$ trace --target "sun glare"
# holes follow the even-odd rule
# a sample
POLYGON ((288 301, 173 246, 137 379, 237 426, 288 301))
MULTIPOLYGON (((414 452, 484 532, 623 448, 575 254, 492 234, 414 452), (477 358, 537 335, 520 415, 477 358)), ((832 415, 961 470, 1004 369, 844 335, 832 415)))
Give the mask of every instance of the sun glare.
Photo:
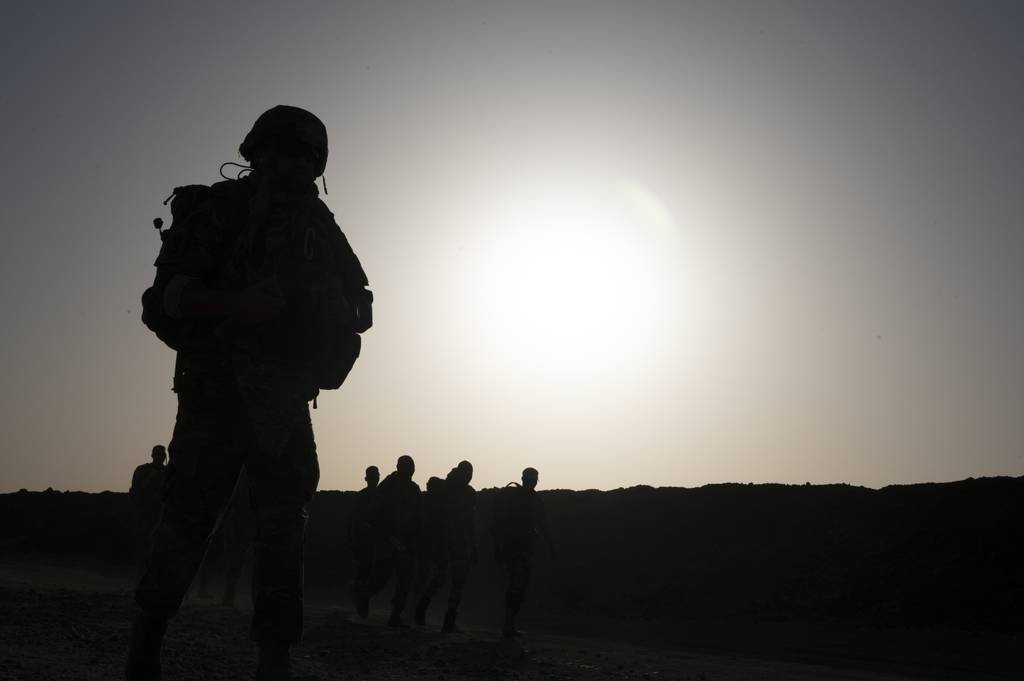
POLYGON ((475 346, 482 350, 488 363, 510 371, 540 373, 552 379, 575 378, 594 372, 612 372, 634 367, 664 342, 673 284, 667 251, 672 249, 674 232, 671 215, 652 193, 636 182, 611 182, 572 187, 561 184, 557 190, 537 187, 491 206, 495 219, 477 231, 482 240, 474 273, 470 273, 469 322, 475 346))

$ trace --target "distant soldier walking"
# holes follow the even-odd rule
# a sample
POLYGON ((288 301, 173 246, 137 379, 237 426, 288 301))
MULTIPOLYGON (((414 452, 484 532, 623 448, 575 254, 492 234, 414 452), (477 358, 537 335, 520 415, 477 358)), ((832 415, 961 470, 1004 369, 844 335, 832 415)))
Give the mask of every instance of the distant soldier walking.
POLYGON ((177 353, 173 385, 178 402, 162 519, 154 533, 151 557, 135 592, 141 612, 134 623, 126 669, 128 681, 160 679, 160 647, 169 618, 175 614, 203 558, 211 534, 228 501, 243 465, 249 476, 248 492, 255 518, 253 612, 250 636, 258 645, 257 681, 290 679, 290 647, 301 639, 303 612, 303 549, 308 506, 319 481, 319 467, 308 405, 323 389, 339 388, 360 353, 360 334, 370 328, 372 298, 362 266, 313 184, 324 171, 329 151, 324 123, 307 110, 278 105, 260 115, 238 150, 251 165, 251 172, 238 180, 176 188, 171 199, 172 224, 164 234, 153 285, 143 295, 143 322, 177 353))
POLYGON ((368 615, 369 595, 373 578, 374 532, 373 515, 373 503, 380 477, 379 469, 375 466, 368 466, 365 471, 366 487, 358 492, 347 524, 347 539, 354 558, 356 569, 352 592, 352 597, 360 617, 365 619, 368 615))
POLYGON ((449 472, 439 489, 440 534, 441 546, 436 548, 432 557, 425 564, 422 579, 423 589, 417 602, 414 620, 419 624, 425 624, 427 611, 433 598, 450 575, 451 583, 447 607, 442 626, 444 632, 456 632, 456 619, 471 565, 476 560, 477 550, 475 516, 476 492, 470 484, 473 474, 472 463, 464 460, 449 472))
POLYGON ((446 513, 445 480, 432 475, 428 480, 422 502, 421 525, 417 553, 417 570, 416 587, 417 601, 414 613, 414 622, 421 626, 426 625, 426 615, 432 598, 443 582, 448 572, 448 552, 446 532, 446 513))
POLYGON ((159 519, 162 493, 165 481, 165 464, 167 456, 164 446, 157 445, 152 448, 150 462, 138 466, 134 471, 129 492, 129 497, 134 507, 136 543, 135 560, 137 575, 141 575, 145 567, 145 562, 149 552, 152 532, 159 519))
POLYGON ((378 485, 371 502, 374 539, 371 578, 368 588, 357 594, 357 610, 363 618, 368 611, 369 599, 382 588, 393 574, 395 581, 389 626, 403 627, 402 614, 406 606, 415 564, 415 549, 420 523, 420 488, 412 479, 415 469, 415 463, 411 456, 401 455, 397 461, 396 470, 390 474, 378 485))
POLYGON ((522 474, 522 486, 512 483, 499 493, 494 506, 493 532, 498 563, 504 565, 508 572, 508 586, 506 594, 506 608, 502 634, 507 638, 519 636, 520 632, 515 627, 515 620, 522 606, 532 570, 535 540, 538 534, 543 536, 553 556, 554 549, 542 502, 536 491, 539 477, 537 469, 527 467, 522 474))

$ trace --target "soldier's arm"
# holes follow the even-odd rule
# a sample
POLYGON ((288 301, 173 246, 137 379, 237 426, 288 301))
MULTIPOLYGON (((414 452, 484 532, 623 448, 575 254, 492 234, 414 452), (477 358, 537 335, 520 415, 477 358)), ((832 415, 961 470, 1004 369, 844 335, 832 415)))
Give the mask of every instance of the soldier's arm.
POLYGON ((273 319, 285 307, 285 299, 275 280, 271 279, 238 291, 222 291, 209 288, 198 279, 188 278, 179 275, 172 280, 165 291, 165 308, 169 315, 181 317, 222 317, 241 322, 258 322, 273 319))
POLYGON ((320 202, 331 225, 334 236, 334 252, 341 276, 346 288, 345 298, 350 310, 349 321, 356 332, 363 333, 373 325, 372 311, 373 293, 368 288, 369 284, 367 276, 359 260, 345 235, 337 224, 332 213, 320 202))

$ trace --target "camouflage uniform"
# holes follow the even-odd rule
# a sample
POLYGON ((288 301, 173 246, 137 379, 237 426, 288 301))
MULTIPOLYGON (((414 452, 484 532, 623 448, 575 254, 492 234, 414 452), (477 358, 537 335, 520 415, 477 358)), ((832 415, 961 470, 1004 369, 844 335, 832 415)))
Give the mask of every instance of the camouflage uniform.
POLYGON ((211 534, 230 497, 243 465, 248 473, 250 502, 255 516, 253 640, 297 643, 302 632, 302 558, 307 509, 319 481, 319 468, 308 406, 321 384, 315 362, 325 343, 337 341, 319 326, 318 314, 336 314, 327 308, 338 303, 337 292, 318 286, 317 272, 331 268, 343 270, 357 290, 366 286, 365 274, 313 185, 301 193, 269 193, 252 178, 215 184, 182 223, 168 232, 157 264, 157 279, 143 299, 150 328, 178 349, 174 381, 179 407, 172 440, 162 521, 156 531, 148 568, 138 585, 135 597, 144 611, 163 618, 175 613, 201 562, 211 534), (235 326, 221 319, 191 318, 168 323, 159 318, 162 300, 180 278, 199 280, 213 289, 237 290, 272 275, 281 283, 287 306, 283 314, 269 323, 235 326))

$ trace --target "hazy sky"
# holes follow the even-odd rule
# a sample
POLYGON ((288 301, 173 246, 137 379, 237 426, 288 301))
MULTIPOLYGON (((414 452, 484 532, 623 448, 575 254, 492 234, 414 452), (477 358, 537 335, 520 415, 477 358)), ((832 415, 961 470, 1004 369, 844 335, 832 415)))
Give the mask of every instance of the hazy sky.
POLYGON ((140 294, 152 280, 159 240, 150 223, 175 185, 214 182, 258 114, 279 102, 309 108, 324 120, 331 136, 326 199, 366 267, 378 303, 362 357, 342 390, 322 395, 314 419, 325 489, 356 488, 368 463, 390 471, 399 453, 413 454, 420 482, 466 458, 475 462, 477 486, 503 485, 529 464, 540 469, 542 487, 601 488, 739 481, 894 483, 1024 474, 1024 131, 1024 5, 1015 2, 813 2, 483 2, 7 3, 0 44, 3 66, 0 286, 0 488, 123 490, 153 444, 168 441, 174 420, 173 355, 139 321, 140 294))

